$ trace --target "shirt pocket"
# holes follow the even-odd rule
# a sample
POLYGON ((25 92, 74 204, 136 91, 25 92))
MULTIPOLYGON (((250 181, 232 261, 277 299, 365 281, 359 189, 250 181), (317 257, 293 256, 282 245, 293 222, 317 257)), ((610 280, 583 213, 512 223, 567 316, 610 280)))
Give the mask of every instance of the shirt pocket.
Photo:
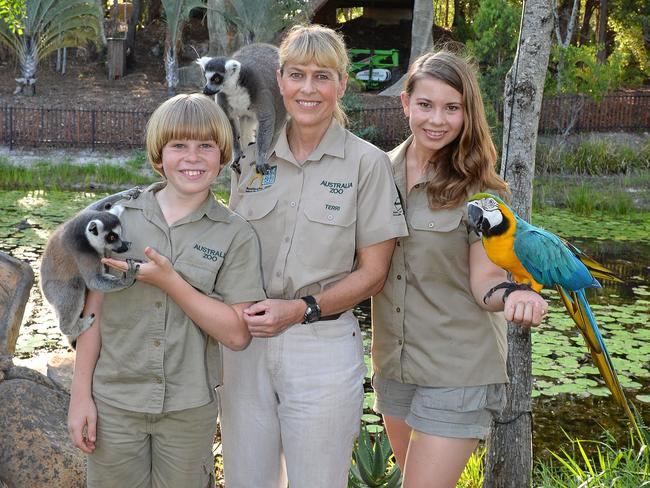
POLYGON ((277 198, 270 198, 266 195, 261 198, 246 196, 241 199, 234 210, 237 213, 246 220, 251 222, 254 225, 265 217, 270 214, 277 204, 278 200, 277 198))
POLYGON ((217 262, 213 262, 206 260, 198 260, 180 256, 175 262, 173 267, 185 281, 198 290, 207 295, 214 295, 214 288, 217 274, 223 261, 221 258, 217 262))
POLYGON ((299 233, 299 245, 296 253, 300 261, 307 267, 321 269, 329 269, 339 271, 350 271, 354 260, 355 250, 355 238, 356 228, 355 223, 357 219, 356 207, 353 203, 332 205, 336 210, 328 209, 327 204, 322 201, 306 200, 303 208, 304 220, 304 226, 299 233))
POLYGON ((421 208, 415 210, 412 214, 410 220, 410 226, 416 230, 434 232, 450 232, 459 228, 463 215, 463 209, 447 209, 432 211, 427 208, 421 208))

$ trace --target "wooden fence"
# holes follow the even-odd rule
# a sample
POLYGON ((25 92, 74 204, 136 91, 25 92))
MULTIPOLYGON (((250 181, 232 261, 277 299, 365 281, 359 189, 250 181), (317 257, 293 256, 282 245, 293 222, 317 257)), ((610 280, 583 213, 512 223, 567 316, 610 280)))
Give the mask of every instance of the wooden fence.
MULTIPOLYGON (((108 149, 136 147, 144 147, 144 131, 150 112, 144 111, 81 110, 7 107, 0 107, 0 143, 11 148, 18 146, 45 147, 103 148, 108 149)), ((604 96, 598 103, 584 96, 561 96, 544 100, 540 117, 539 133, 559 133, 568 129, 575 132, 650 131, 650 93, 639 92, 631 94, 615 94, 604 96)), ((408 124, 400 108, 379 108, 349 112, 352 129, 384 149, 390 149, 403 140, 409 132, 408 124)))

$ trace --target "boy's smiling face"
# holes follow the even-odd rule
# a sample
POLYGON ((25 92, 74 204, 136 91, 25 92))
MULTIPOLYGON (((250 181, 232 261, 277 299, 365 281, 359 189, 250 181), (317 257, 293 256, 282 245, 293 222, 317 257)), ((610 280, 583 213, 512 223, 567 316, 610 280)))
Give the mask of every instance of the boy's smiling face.
POLYGON ((165 144, 162 151, 162 162, 159 166, 164 173, 169 185, 182 194, 191 195, 208 191, 210 186, 218 176, 222 167, 221 152, 215 140, 202 140, 172 139, 165 144))

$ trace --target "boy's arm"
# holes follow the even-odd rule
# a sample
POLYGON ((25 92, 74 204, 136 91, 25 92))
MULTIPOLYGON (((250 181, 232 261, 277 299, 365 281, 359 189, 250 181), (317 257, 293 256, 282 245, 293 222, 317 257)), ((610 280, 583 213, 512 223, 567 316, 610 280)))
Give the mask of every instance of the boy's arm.
POLYGON ((92 395, 92 381, 94 370, 99 354, 101 345, 100 324, 103 301, 103 294, 96 291, 89 290, 85 304, 83 317, 93 313, 95 317, 92 326, 78 336, 76 343, 76 352, 74 372, 71 387, 71 395, 68 414, 68 430, 70 438, 75 446, 87 454, 91 454, 95 450, 97 411, 92 395))
MULTIPOLYGON (((168 259, 158 253, 154 249, 147 247, 144 252, 149 261, 140 265, 135 279, 160 288, 176 303, 193 322, 205 332, 230 349, 235 350, 241 350, 247 346, 251 337, 244 321, 242 312, 251 303, 240 303, 231 306, 206 295, 189 284, 174 270, 168 259)), ((127 264, 123 261, 107 258, 103 258, 103 263, 120 270, 125 271, 127 264)))

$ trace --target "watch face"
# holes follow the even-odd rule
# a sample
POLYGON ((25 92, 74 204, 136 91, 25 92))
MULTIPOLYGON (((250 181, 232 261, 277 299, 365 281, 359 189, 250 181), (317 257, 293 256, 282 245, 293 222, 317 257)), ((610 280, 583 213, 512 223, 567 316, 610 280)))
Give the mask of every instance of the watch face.
POLYGON ((305 311, 304 317, 304 321, 307 323, 315 322, 315 321, 319 320, 320 316, 320 311, 318 305, 314 306, 308 305, 305 311))

